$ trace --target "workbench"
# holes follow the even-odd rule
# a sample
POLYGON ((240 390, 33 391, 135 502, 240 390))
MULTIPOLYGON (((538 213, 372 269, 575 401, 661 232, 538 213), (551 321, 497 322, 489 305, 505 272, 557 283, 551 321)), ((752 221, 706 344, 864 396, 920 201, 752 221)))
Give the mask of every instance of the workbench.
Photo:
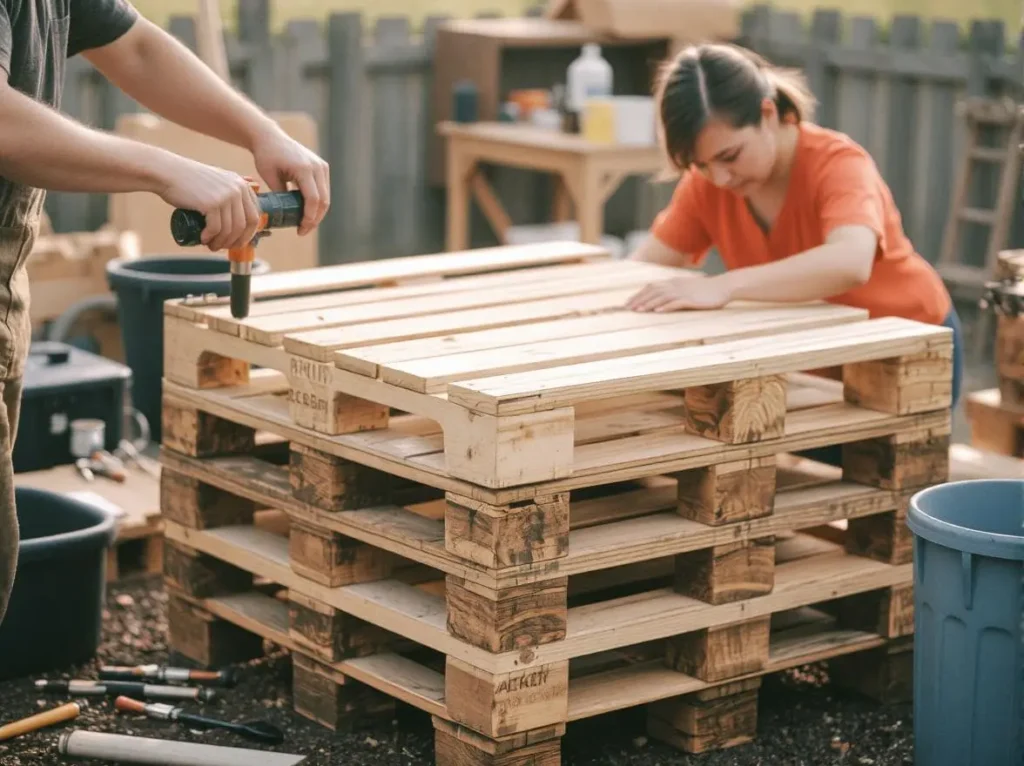
POLYGON ((485 163, 552 173, 557 177, 553 220, 568 221, 572 207, 580 229, 580 241, 597 245, 603 233, 604 211, 607 201, 629 175, 652 175, 666 166, 658 145, 625 145, 596 143, 582 137, 527 125, 487 122, 467 124, 441 122, 437 129, 447 141, 447 226, 446 247, 448 251, 461 251, 469 248, 469 206, 471 197, 475 199, 502 244, 512 221, 482 171, 481 165, 485 163))
POLYGON ((72 496, 88 502, 94 502, 110 510, 117 518, 117 535, 107 557, 107 581, 114 581, 131 574, 160 572, 162 568, 162 521, 160 511, 160 481, 158 477, 133 468, 127 472, 126 482, 120 483, 100 476, 88 482, 73 465, 61 465, 49 469, 14 474, 15 487, 30 487, 72 496))

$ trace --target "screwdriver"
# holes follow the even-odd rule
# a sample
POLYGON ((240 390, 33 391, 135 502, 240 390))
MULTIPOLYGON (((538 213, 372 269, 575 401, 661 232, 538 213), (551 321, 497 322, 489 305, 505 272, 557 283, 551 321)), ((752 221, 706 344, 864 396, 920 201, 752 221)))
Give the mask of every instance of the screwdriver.
POLYGON ((209 688, 198 688, 174 686, 162 686, 133 682, 117 681, 65 680, 36 680, 35 685, 39 691, 63 693, 78 696, 106 696, 123 695, 139 699, 174 699, 210 702, 219 698, 217 692, 209 688))
POLYGON ((128 697, 120 696, 115 701, 115 708, 120 711, 141 713, 152 719, 178 722, 198 729, 220 728, 232 731, 250 739, 256 740, 270 744, 281 744, 284 740, 284 735, 281 730, 264 721, 252 721, 241 723, 233 723, 185 712, 182 708, 160 703, 147 704, 128 697))
MULTIPOLYGON (((260 215, 256 233, 251 241, 242 246, 228 249, 228 258, 230 265, 230 300, 232 316, 239 319, 248 317, 251 290, 250 286, 252 267, 255 257, 255 248, 261 238, 270 234, 270 229, 298 227, 304 216, 304 199, 300 192, 295 191, 259 193, 259 184, 250 182, 257 197, 260 215)), ((178 208, 173 211, 170 224, 172 236, 177 244, 182 247, 201 245, 201 233, 206 227, 206 217, 198 211, 178 208)))
POLYGON ((217 671, 197 670, 151 664, 131 667, 113 666, 100 666, 99 675, 100 680, 127 681, 139 679, 169 683, 179 682, 186 683, 197 683, 230 687, 235 685, 237 681, 236 673, 231 669, 217 671))

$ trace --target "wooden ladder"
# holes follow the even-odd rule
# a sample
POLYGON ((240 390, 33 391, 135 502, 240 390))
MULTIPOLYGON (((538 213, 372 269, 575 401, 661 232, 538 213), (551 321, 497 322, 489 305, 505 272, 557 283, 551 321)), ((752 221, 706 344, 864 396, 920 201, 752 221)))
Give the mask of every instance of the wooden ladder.
MULTIPOLYGON (((1021 176, 1021 157, 1024 140, 1024 108, 1013 100, 972 97, 958 104, 958 113, 966 122, 967 133, 964 153, 956 176, 937 269, 955 297, 982 298, 986 284, 994 278, 999 254, 1004 248, 1010 229, 1021 176), (967 207, 967 199, 975 167, 980 162, 995 164, 1001 170, 995 207, 991 209, 967 207), (962 226, 968 222, 987 225, 990 229, 983 266, 962 263, 960 258, 962 226), (981 131, 986 128, 1003 128, 1008 132, 998 146, 985 146, 979 139, 981 131)), ((978 359, 984 353, 991 328, 991 316, 984 310, 979 316, 975 341, 972 345, 978 359)))
POLYGON ((966 120, 967 138, 962 160, 956 177, 938 265, 939 272, 952 287, 966 288, 973 292, 980 291, 986 282, 993 278, 999 253, 1004 249, 1012 218, 1012 211, 1020 179, 1021 144, 1024 140, 1024 109, 1011 100, 998 100, 974 98, 961 103, 958 110, 966 120), (967 207, 967 198, 976 162, 994 163, 1002 168, 996 207, 989 209, 967 207), (961 226, 965 221, 991 226, 984 265, 976 266, 960 263, 961 226), (1010 130, 1001 146, 992 147, 980 145, 979 133, 985 127, 1002 127, 1010 130))

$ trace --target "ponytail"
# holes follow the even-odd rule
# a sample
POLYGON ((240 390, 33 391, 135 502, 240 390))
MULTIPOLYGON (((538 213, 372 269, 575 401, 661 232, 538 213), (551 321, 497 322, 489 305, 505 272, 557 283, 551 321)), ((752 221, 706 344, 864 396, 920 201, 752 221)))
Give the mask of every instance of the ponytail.
POLYGON ((790 70, 772 66, 761 70, 763 75, 775 93, 775 101, 781 121, 787 120, 798 123, 804 121, 812 122, 817 102, 803 75, 796 70, 790 70))

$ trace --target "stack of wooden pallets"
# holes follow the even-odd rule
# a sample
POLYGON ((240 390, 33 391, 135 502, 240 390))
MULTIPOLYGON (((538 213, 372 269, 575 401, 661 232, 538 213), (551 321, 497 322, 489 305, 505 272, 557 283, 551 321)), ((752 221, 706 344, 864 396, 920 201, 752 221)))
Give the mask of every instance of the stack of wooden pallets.
POLYGON ((567 722, 648 704, 650 734, 693 752, 745 742, 756 734, 757 688, 764 673, 834 658, 834 676, 883 692, 908 688, 912 630, 912 541, 903 516, 914 489, 946 480, 948 467, 951 340, 949 330, 896 319, 872 320, 848 306, 737 304, 721 311, 637 314, 622 305, 643 284, 680 273, 648 264, 609 261, 601 250, 577 243, 473 251, 294 272, 255 279, 252 316, 235 321, 222 300, 167 303, 162 497, 172 648, 206 665, 253 657, 267 638, 293 650, 295 709, 334 728, 402 700, 434 716, 437 763, 556 763, 567 722), (795 457, 794 451, 841 444, 842 468, 795 457), (841 380, 807 372, 842 369, 841 380))
MULTIPOLYGON (((997 387, 971 392, 966 396, 966 413, 970 422, 972 445, 987 452, 1024 459, 1024 314, 1021 310, 1024 300, 1007 300, 997 318, 995 345, 995 360, 997 387)), ((1002 282, 1008 286, 1024 282, 1024 250, 1008 250, 1000 253, 995 277, 997 282, 1002 282)))

